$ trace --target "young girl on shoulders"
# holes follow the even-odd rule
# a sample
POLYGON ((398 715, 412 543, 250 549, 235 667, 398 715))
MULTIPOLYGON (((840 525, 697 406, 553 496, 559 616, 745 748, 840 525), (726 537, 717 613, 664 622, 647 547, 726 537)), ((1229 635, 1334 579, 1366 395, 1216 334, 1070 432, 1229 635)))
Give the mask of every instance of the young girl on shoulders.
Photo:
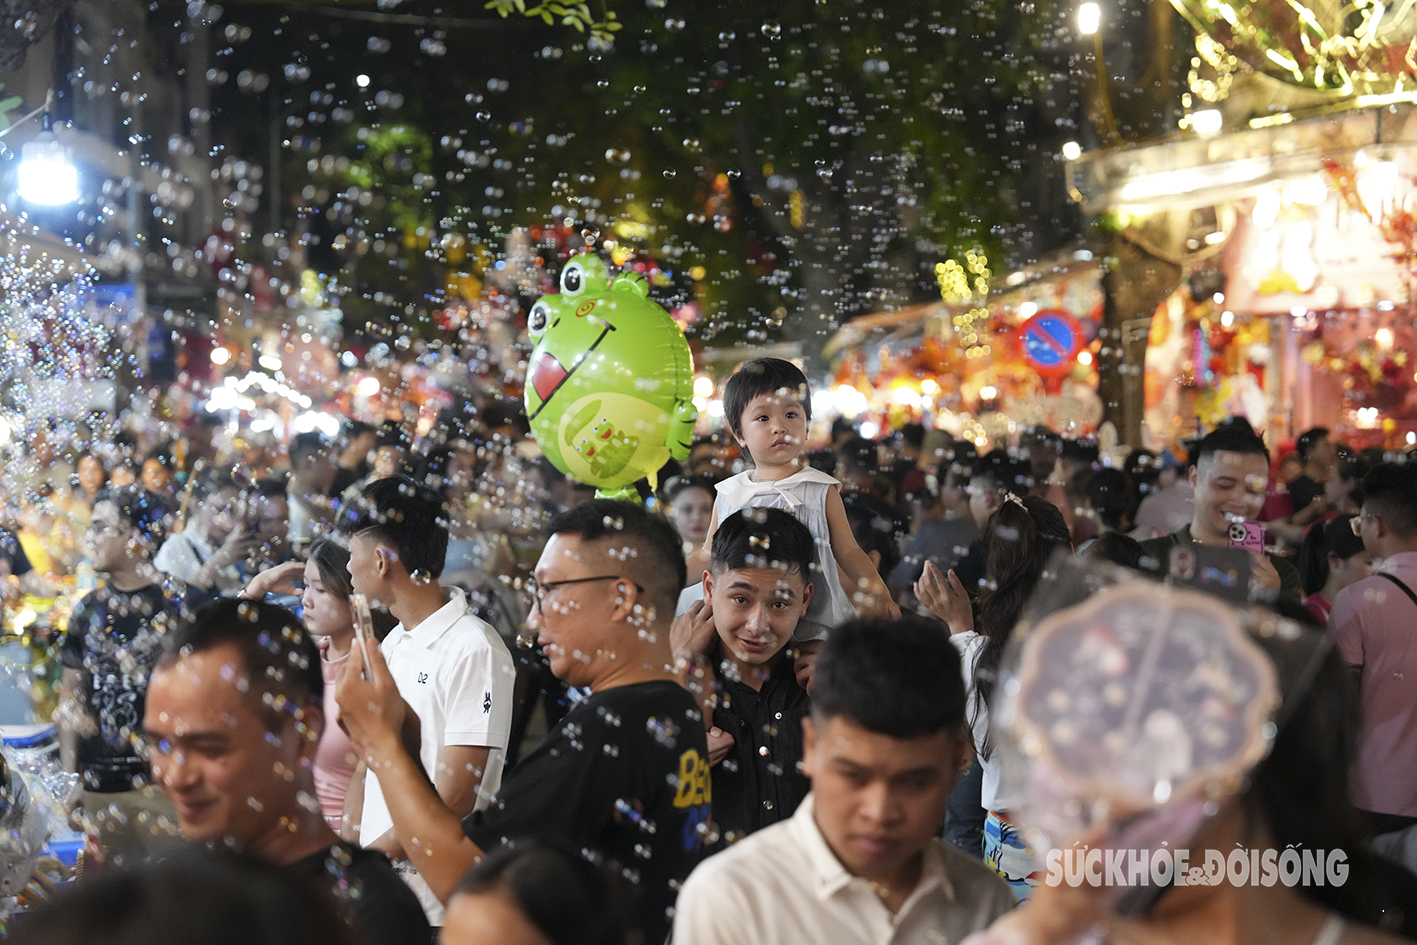
POLYGON ((785 509, 805 524, 815 539, 819 572, 812 576, 817 587, 807 619, 830 627, 862 614, 887 614, 895 617, 899 612, 881 578, 853 536, 836 479, 809 466, 805 455, 810 412, 810 395, 806 376, 794 365, 782 359, 764 358, 745 362, 725 385, 723 401, 729 428, 737 441, 752 457, 754 468, 718 484, 713 514, 703 546, 688 558, 689 575, 700 574, 706 569, 713 538, 720 521, 746 507, 785 509))

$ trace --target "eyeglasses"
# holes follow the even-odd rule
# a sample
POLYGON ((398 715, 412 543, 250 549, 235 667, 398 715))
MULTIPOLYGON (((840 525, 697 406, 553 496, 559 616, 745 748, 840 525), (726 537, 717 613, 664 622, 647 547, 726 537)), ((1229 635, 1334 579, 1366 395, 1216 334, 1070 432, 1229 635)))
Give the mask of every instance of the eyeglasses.
POLYGON ((1349 523, 1352 531, 1355 536, 1361 537, 1362 522, 1373 514, 1371 513, 1361 513, 1350 518, 1349 523))
MULTIPOLYGON (((629 580, 619 575, 603 575, 543 583, 538 581, 533 577, 527 579, 526 586, 530 590, 533 600, 534 609, 541 610, 545 593, 550 590, 563 586, 607 580, 629 580)), ((646 592, 644 588, 636 583, 630 581, 640 594, 646 592)))
POLYGON ((86 533, 91 534, 103 534, 105 535, 117 533, 120 529, 119 523, 105 523, 91 522, 86 529, 86 533))

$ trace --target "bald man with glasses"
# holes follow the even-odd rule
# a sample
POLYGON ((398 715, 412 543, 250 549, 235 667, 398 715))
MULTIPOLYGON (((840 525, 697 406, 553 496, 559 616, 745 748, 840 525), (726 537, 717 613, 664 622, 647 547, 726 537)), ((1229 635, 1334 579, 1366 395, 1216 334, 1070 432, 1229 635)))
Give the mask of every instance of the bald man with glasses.
POLYGON ((665 940, 678 887, 715 839, 710 820, 711 789, 705 729, 699 707, 676 675, 668 637, 678 594, 686 578, 680 540, 667 521, 635 505, 594 499, 554 518, 548 526, 550 538, 535 570, 529 626, 557 677, 591 694, 575 704, 544 741, 507 776, 490 806, 461 818, 439 801, 399 742, 407 709, 384 663, 371 648, 366 661, 357 650, 338 681, 341 717, 355 745, 381 783, 398 838, 436 894, 446 901, 465 871, 487 851, 510 839, 551 836, 597 855, 637 887, 633 923, 646 943, 665 940))

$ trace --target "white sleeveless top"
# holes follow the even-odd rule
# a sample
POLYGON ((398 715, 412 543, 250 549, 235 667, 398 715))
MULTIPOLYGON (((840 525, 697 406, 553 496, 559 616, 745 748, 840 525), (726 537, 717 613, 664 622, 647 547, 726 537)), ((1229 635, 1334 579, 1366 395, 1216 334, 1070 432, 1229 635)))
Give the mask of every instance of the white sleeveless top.
MULTIPOLYGON (((750 472, 741 473, 718 484, 715 508, 719 524, 734 513, 748 507, 784 509, 806 525, 815 540, 816 558, 813 567, 812 582, 815 586, 812 600, 804 620, 831 627, 857 617, 857 612, 841 582, 838 566, 831 548, 830 533, 825 509, 828 491, 841 485, 834 477, 808 466, 784 479, 767 482, 754 482, 750 472)), ((795 639, 813 639, 822 635, 800 627, 795 639)))

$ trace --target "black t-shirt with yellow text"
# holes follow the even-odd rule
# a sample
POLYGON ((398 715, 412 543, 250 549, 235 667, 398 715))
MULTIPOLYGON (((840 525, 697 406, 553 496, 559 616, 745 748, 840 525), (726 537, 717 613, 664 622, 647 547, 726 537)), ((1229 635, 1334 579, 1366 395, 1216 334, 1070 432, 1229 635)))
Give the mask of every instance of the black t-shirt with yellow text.
POLYGON ((603 690, 577 702, 547 738, 507 776, 489 807, 465 817, 463 830, 481 849, 491 850, 504 841, 526 837, 555 838, 594 853, 634 885, 637 900, 632 919, 647 943, 663 942, 671 925, 669 915, 680 885, 704 855, 710 829, 711 786, 705 729, 701 713, 690 693, 674 682, 649 682, 603 690))

